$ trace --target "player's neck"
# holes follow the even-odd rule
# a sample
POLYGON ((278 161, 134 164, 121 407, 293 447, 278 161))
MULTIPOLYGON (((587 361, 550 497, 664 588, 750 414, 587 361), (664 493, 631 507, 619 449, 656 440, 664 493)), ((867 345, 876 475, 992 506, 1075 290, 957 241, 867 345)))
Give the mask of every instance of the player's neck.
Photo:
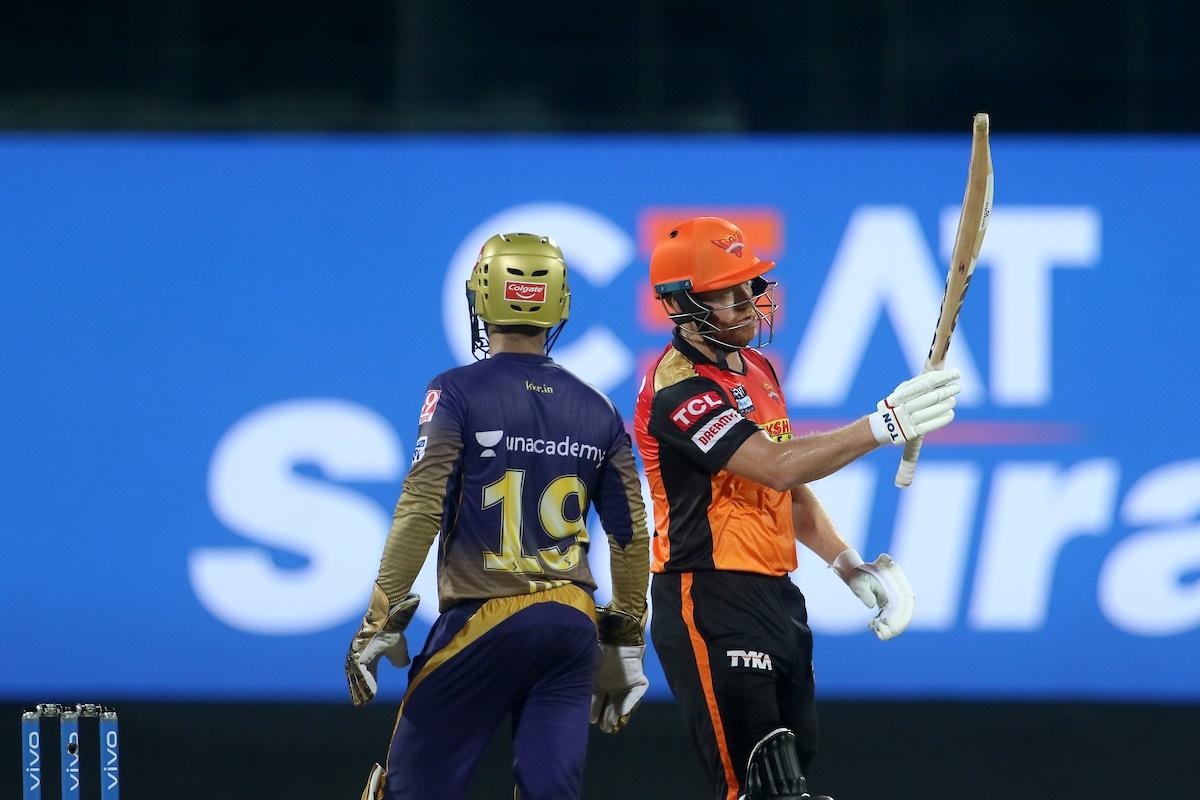
POLYGON ((493 332, 488 335, 489 355, 496 355, 502 353, 545 355, 545 335, 533 336, 514 333, 493 332))
POLYGON ((690 331, 685 330, 681 333, 687 342, 711 361, 718 364, 725 363, 731 369, 738 372, 744 371, 744 366, 740 352, 736 350, 718 352, 716 347, 703 337, 690 331))

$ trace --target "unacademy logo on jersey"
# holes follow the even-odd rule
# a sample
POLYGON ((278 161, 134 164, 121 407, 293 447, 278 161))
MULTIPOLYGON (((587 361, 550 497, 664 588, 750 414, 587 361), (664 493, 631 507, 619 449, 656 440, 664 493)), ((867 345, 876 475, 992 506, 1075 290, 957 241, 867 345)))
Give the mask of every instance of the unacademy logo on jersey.
POLYGON ((490 431, 475 432, 475 437, 478 444, 484 448, 480 455, 485 458, 496 457, 496 452, 493 448, 500 442, 503 436, 503 430, 494 430, 490 431))
POLYGON ((518 436, 510 436, 506 438, 506 446, 512 452, 524 452, 545 455, 578 458, 594 462, 598 466, 602 465, 606 455, 606 451, 596 446, 583 443, 572 439, 569 435, 561 440, 549 440, 538 438, 518 436))

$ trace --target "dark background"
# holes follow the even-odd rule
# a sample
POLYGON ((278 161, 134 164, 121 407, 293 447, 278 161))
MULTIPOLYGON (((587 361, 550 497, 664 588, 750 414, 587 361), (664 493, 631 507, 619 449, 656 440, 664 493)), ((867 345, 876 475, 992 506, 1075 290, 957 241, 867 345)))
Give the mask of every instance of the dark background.
MULTIPOLYGON (((843 800, 997 800, 1101 798, 1183 800, 1196 797, 1200 770, 1195 757, 1200 710, 1162 706, 964 703, 826 702, 821 707, 823 750, 810 769, 813 787, 843 800)), ((373 758, 383 759, 396 708, 372 705, 360 710, 346 705, 154 704, 120 702, 123 800, 162 798, 320 798, 357 800, 373 758)), ((674 705, 662 703, 639 708, 627 729, 615 736, 591 732, 584 796, 588 800, 651 798, 710 798, 674 705)), ((487 748, 469 796, 471 800, 507 800, 512 797, 511 749, 502 734, 487 748)), ((11 746, 0 751, 3 797, 17 797, 19 763, 16 732, 19 705, 0 706, 12 725, 11 746)), ((57 786, 54 736, 49 740, 48 790, 57 786)), ((96 753, 86 749, 82 756, 87 767, 96 753)))
MULTIPOLYGON (((124 3, 82 4, 51 0, 9 0, 0 7, 0 131, 637 132, 966 132, 971 112, 987 109, 997 130, 1063 133, 1175 133, 1200 131, 1200 5, 1182 2, 901 3, 875 2, 718 3, 707 0, 582 3, 382 2, 319 3, 132 0, 124 3)), ((845 800, 888 798, 1187 798, 1200 796, 1200 707, 1040 703, 878 702, 865 699, 822 704, 824 750, 812 769, 815 787, 845 800)), ((18 774, 17 720, 20 703, 103 699, 121 710, 125 798, 357 798, 370 761, 383 757, 395 709, 385 706, 138 703, 115 698, 9 698, 10 744, 0 749, 0 797, 16 797, 18 774)), ((707 797, 673 705, 645 706, 619 738, 593 734, 585 795, 590 798, 707 797)), ((509 798, 509 750, 501 735, 486 752, 473 798, 509 798)))
POLYGON ((980 3, 799 0, 791 2, 688 0, 611 0, 605 3, 523 2, 361 2, 142 0, 96 4, 48 0, 5 0, 0 18, 0 128, 43 129, 478 131, 960 131, 973 111, 988 110, 998 131, 1196 131, 1200 125, 1199 6, 1182 0, 1135 0, 980 3))

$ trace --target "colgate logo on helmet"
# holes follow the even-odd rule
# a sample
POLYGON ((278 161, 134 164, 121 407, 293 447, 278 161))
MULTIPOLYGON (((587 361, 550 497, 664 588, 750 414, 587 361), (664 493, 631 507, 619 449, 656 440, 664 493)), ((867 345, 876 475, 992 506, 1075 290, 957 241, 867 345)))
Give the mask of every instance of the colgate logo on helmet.
POLYGON ((742 233, 739 231, 719 239, 710 240, 714 245, 720 248, 725 252, 741 258, 745 246, 743 240, 742 233))
POLYGON ((505 300, 524 302, 545 302, 546 296, 547 284, 535 282, 506 281, 504 294, 505 300))

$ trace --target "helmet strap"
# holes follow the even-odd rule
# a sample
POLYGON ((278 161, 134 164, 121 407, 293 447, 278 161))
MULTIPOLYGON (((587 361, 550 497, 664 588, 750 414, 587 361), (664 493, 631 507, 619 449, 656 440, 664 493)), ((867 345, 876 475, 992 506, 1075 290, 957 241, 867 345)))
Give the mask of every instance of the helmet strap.
POLYGON ((545 344, 545 352, 548 356, 553 347, 566 324, 567 320, 564 319, 556 326, 548 332, 545 344))
POLYGON ((477 361, 487 358, 489 351, 489 342, 487 336, 485 323, 481 320, 475 310, 473 298, 469 298, 469 313, 471 333, 471 341, 472 355, 477 361))

